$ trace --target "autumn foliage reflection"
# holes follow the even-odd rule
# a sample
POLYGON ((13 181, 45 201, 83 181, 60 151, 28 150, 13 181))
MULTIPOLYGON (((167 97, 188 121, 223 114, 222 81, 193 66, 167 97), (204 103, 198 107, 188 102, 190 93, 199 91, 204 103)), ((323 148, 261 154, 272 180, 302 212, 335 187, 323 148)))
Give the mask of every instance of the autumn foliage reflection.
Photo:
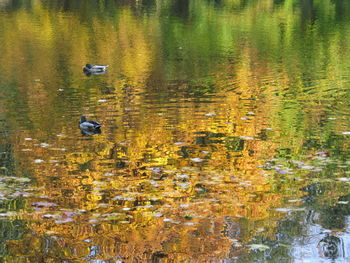
MULTIPOLYGON (((178 262, 189 260, 193 262, 212 262, 248 253, 247 243, 262 232, 273 239, 280 214, 271 216, 271 210, 284 201, 283 193, 298 195, 304 183, 288 176, 288 171, 280 171, 281 177, 273 178, 263 166, 266 160, 276 157, 281 149, 298 154, 302 152, 305 135, 313 125, 320 125, 321 120, 304 113, 305 108, 321 113, 328 87, 321 78, 309 105, 301 104, 308 96, 295 91, 307 87, 306 64, 292 36, 301 21, 288 9, 275 8, 272 0, 240 7, 241 1, 221 1, 225 8, 215 8, 197 1, 179 1, 177 5, 168 1, 154 1, 154 5, 142 3, 129 4, 94 1, 63 1, 66 5, 53 1, 30 1, 30 7, 23 6, 14 12, 6 12, 1 16, 0 51, 1 84, 6 98, 0 109, 13 131, 7 138, 13 146, 13 154, 18 166, 15 174, 28 174, 32 181, 28 185, 30 196, 18 195, 26 200, 20 213, 10 215, 25 222, 27 231, 21 239, 6 241, 10 252, 6 261, 14 262, 22 256, 29 262, 80 262, 96 259, 132 262, 178 262), (102 125, 102 133, 94 136, 82 136, 77 125, 82 114, 96 118, 102 125), (105 75, 86 77, 80 70, 87 62, 108 64, 110 71, 105 75), (281 16, 290 24, 282 31, 281 16), (235 13, 238 7, 245 15, 235 13), (295 53, 296 57, 287 56, 288 52, 295 53)), ((328 64, 330 75, 338 76, 349 67, 337 67, 337 58, 332 57, 328 64)), ((321 47, 311 52, 317 66, 326 56, 321 47)), ((329 40, 330 50, 336 50, 340 42, 329 40)))

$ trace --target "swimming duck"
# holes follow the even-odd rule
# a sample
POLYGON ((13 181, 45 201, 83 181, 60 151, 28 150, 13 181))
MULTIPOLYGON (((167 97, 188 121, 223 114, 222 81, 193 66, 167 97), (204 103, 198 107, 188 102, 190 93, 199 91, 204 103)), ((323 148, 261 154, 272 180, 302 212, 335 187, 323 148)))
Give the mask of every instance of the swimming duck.
POLYGON ((106 72, 106 71, 109 66, 110 65, 96 65, 86 64, 84 68, 83 69, 84 72, 98 73, 105 72, 106 72))
POLYGON ((91 135, 99 133, 101 133, 100 126, 101 128, 101 124, 95 121, 87 121, 86 117, 84 116, 82 116, 80 121, 79 123, 79 127, 81 130, 83 135, 91 135))

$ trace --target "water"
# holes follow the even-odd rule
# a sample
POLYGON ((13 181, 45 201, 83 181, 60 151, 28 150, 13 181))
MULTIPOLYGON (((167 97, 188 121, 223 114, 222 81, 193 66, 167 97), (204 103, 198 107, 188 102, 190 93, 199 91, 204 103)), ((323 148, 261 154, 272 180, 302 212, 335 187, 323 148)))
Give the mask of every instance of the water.
POLYGON ((22 1, 6 0, 0 3, 0 262, 317 262, 349 262, 349 198, 350 168, 349 151, 350 129, 349 116, 350 54, 349 49, 350 3, 343 1, 288 0, 282 1, 202 1, 196 0, 160 1, 22 1), (83 135, 78 125, 82 115, 102 123, 101 134, 83 135), (81 70, 86 63, 110 65, 107 74, 86 76, 81 70))

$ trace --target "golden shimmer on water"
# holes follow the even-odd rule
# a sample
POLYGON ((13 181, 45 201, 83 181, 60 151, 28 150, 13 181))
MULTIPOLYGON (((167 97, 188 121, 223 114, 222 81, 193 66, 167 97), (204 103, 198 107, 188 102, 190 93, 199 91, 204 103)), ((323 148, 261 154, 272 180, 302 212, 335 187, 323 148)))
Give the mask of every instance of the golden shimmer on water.
MULTIPOLYGON (((158 1, 127 3, 120 1, 33 1, 12 10, 3 9, 0 18, 0 73, 1 117, 10 129, 4 134, 5 145, 9 145, 14 169, 4 168, 1 175, 30 177, 30 183, 22 179, 23 187, 12 194, 15 209, 3 208, 2 215, 9 223, 8 229, 18 228, 21 233, 5 239, 7 252, 1 255, 5 262, 102 262, 217 262, 221 260, 243 258, 247 261, 256 240, 278 240, 278 231, 285 214, 274 209, 288 204, 289 209, 298 208, 305 193, 303 189, 320 169, 300 162, 301 156, 307 156, 307 162, 322 161, 329 153, 320 153, 333 135, 350 128, 349 124, 331 118, 333 112, 344 112, 349 108, 342 99, 347 97, 345 75, 349 65, 341 60, 350 58, 348 52, 339 53, 342 42, 347 43, 346 29, 336 28, 333 34, 323 34, 300 18, 303 7, 293 8, 294 1, 285 1, 279 6, 273 1, 253 1, 245 6, 239 1, 220 1, 221 7, 198 1, 183 1, 185 7, 172 1, 158 1), (82 114, 101 123, 101 134, 83 137, 78 124, 82 114), (109 64, 107 74, 85 76, 81 69, 86 63, 109 64), (315 44, 306 55, 302 52, 318 33, 326 38, 327 48, 315 44), (333 85, 337 87, 337 93, 329 89, 333 85), (308 66, 312 60, 313 72, 308 66)), ((333 185, 338 191, 330 191, 327 197, 334 199, 347 192, 343 186, 333 185)), ((1 198, 5 199, 7 186, 0 183, 1 198)), ((348 150, 346 144, 338 144, 339 152, 348 150)), ((330 16, 333 11, 325 7, 324 13, 330 16)), ((265 250, 261 243, 257 253, 265 250)), ((280 254, 290 257, 286 249, 280 254)))

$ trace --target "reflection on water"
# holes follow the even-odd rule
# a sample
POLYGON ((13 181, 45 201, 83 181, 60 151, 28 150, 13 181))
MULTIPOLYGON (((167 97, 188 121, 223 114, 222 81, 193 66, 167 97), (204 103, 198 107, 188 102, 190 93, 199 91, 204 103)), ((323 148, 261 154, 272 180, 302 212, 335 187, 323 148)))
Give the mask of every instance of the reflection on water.
POLYGON ((350 4, 345 1, 221 1, 184 0, 180 1, 10 1, 0 1, 0 101, 0 218, 1 236, 0 256, 3 262, 303 262, 348 262, 349 196, 348 192, 350 167, 348 146, 350 130, 349 115, 349 71, 348 30, 350 26, 350 4), (87 63, 109 65, 107 74, 83 74, 82 67, 87 63), (82 115, 101 124, 101 129, 85 128, 78 124, 82 115))

